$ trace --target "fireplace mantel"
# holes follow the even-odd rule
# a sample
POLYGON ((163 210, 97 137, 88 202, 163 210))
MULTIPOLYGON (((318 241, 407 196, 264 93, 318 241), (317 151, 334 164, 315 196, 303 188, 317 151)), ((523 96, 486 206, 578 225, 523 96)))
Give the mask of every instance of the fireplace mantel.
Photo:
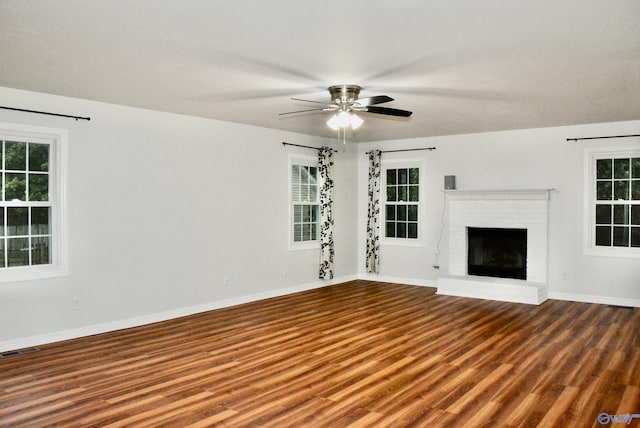
POLYGON ((547 299, 547 255, 548 205, 550 189, 515 189, 513 190, 458 190, 446 191, 448 208, 449 252, 448 272, 438 279, 438 294, 537 304, 547 299), (526 280, 514 280, 473 276, 467 274, 467 231, 468 227, 491 228, 515 228, 527 230, 527 269, 526 280))
POLYGON ((505 190, 446 190, 445 192, 449 200, 548 200, 550 191, 554 189, 507 189, 505 190))

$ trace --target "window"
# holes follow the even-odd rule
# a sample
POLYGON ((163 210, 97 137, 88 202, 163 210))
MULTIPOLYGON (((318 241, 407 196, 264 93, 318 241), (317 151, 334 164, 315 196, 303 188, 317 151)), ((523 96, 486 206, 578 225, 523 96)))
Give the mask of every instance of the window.
POLYGON ((317 158, 292 158, 290 161, 290 199, 291 203, 290 218, 291 235, 290 244, 291 248, 315 248, 319 246, 319 196, 317 176, 318 175, 317 158))
POLYGON ((592 150, 588 152, 589 184, 588 231, 587 235, 588 241, 587 250, 594 254, 624 256, 640 256, 640 148, 636 150, 610 150, 606 151, 592 150))
POLYGON ((392 165, 384 169, 384 180, 385 186, 383 190, 384 202, 384 238, 389 238, 389 242, 394 240, 407 242, 413 240, 417 241, 420 237, 420 167, 416 165, 392 165))
POLYGON ((0 281, 10 281, 58 276, 63 272, 62 237, 62 155, 66 136, 65 131, 5 124, 0 124, 0 281))

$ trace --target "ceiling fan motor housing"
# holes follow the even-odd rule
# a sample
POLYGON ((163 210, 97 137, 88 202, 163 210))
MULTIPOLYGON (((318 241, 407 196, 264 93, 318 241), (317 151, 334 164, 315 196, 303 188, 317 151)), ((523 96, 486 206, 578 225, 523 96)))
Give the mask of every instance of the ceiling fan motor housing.
POLYGON ((332 100, 332 102, 342 107, 343 106, 347 107, 351 105, 354 101, 358 99, 358 96, 362 88, 357 85, 336 85, 328 87, 332 100))

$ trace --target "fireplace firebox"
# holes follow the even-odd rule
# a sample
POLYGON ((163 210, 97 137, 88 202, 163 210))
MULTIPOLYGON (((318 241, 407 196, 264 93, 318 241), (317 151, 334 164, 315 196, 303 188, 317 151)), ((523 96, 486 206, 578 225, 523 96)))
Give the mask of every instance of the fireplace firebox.
POLYGON ((467 259, 468 275, 527 280, 527 229, 499 228, 483 228, 467 227, 467 233, 468 255, 467 259))

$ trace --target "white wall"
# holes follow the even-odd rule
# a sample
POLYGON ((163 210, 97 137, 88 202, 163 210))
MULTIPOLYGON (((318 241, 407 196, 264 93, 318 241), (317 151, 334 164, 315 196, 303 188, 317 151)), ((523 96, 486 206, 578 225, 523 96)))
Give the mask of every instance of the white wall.
POLYGON ((583 163, 584 149, 588 147, 640 145, 640 138, 567 142, 566 138, 596 136, 637 134, 640 127, 640 121, 449 136, 361 144, 359 159, 359 268, 360 276, 373 278, 377 276, 365 274, 364 258, 366 221, 367 157, 364 152, 374 148, 386 150, 437 146, 437 150, 383 154, 383 159, 402 158, 415 158, 424 159, 426 170, 426 239, 423 247, 381 246, 381 271, 377 278, 391 278, 409 283, 434 285, 439 275, 447 273, 447 228, 444 228, 440 247, 439 270, 433 268, 436 250, 441 228, 441 217, 444 204, 443 184, 445 175, 455 175, 459 190, 538 189, 553 188, 549 209, 549 291, 551 297, 592 301, 640 304, 640 259, 587 256, 583 254, 583 163))
POLYGON ((288 156, 291 152, 315 155, 316 151, 281 145, 283 141, 311 146, 333 145, 341 151, 335 155, 336 278, 355 278, 357 214, 355 203, 357 174, 353 167, 356 149, 346 149, 333 140, 204 119, 10 89, 0 88, 3 105, 92 117, 89 122, 48 116, 0 110, 0 122, 69 129, 68 165, 69 277, 47 280, 0 283, 0 348, 8 347, 93 332, 155 319, 156 314, 180 314, 199 307, 272 295, 298 287, 321 286, 318 276, 319 250, 288 251, 288 156), (79 299, 81 310, 73 311, 73 299, 79 299), (227 274, 231 284, 225 285, 223 279, 227 274))

